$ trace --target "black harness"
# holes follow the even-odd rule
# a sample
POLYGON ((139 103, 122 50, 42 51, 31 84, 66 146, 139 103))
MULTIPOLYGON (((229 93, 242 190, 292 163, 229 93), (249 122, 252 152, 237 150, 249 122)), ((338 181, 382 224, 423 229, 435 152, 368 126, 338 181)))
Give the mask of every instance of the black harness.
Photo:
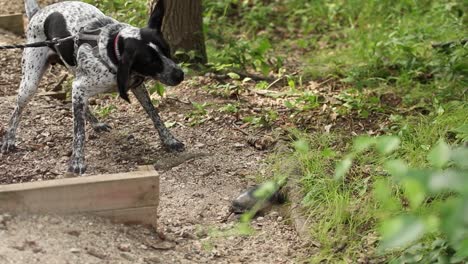
MULTIPOLYGON (((81 45, 85 44, 89 44, 93 48, 94 52, 94 56, 103 64, 114 74, 118 74, 106 61, 102 59, 98 51, 98 47, 99 37, 101 32, 100 28, 89 30, 85 30, 83 27, 78 34, 75 40, 75 53, 81 45)), ((145 77, 134 73, 129 85, 129 89, 135 88, 141 85, 145 81, 145 77)), ((118 54, 118 48, 114 47, 113 49, 116 53, 116 58, 119 60, 121 55, 118 54)), ((114 41, 116 46, 117 41, 114 41)), ((75 61, 76 59, 76 53, 75 55, 75 61)), ((117 37, 118 39, 118 34, 117 37)))
POLYGON ((102 59, 99 53, 98 48, 99 36, 101 32, 100 28, 89 30, 85 30, 83 27, 76 36, 76 37, 74 41, 74 49, 75 55, 74 57, 75 61, 75 65, 77 64, 76 59, 76 53, 81 45, 86 44, 90 45, 93 49, 93 53, 96 58, 109 69, 109 71, 113 73, 113 74, 117 74, 117 73, 106 61, 102 59))

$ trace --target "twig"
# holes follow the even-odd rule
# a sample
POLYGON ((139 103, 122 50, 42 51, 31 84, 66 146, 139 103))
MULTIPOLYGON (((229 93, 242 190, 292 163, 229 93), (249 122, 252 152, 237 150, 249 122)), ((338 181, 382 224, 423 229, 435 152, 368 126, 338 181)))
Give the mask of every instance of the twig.
POLYGON ((266 89, 267 90, 274 86, 277 83, 289 75, 289 76, 293 76, 299 73, 297 72, 299 71, 294 71, 296 72, 293 72, 287 75, 284 75, 280 77, 268 85, 266 89))
POLYGON ((232 125, 233 128, 238 131, 247 136, 250 136, 250 134, 249 134, 240 128, 235 125, 232 125))
POLYGON ((231 215, 235 213, 231 210, 230 210, 229 214, 228 214, 221 219, 220 222, 221 223, 226 223, 231 215))
POLYGON ((280 96, 282 93, 277 91, 272 91, 265 89, 255 89, 249 88, 248 90, 251 92, 256 94, 259 95, 270 97, 274 95, 280 96))
MULTIPOLYGON (((235 71, 230 71, 234 73, 235 73, 241 77, 242 78, 250 78, 255 81, 266 81, 270 82, 275 80, 274 79, 266 76, 263 76, 254 74, 246 73, 235 71)), ((211 73, 210 76, 216 79, 221 80, 229 79, 230 78, 228 74, 226 73, 219 74, 211 73)))
POLYGON ((62 90, 63 87, 62 86, 63 82, 67 79, 68 75, 69 74, 64 74, 59 81, 50 91, 58 92, 56 91, 62 90))
POLYGON ((202 177, 206 177, 210 175, 216 171, 214 169, 210 169, 210 170, 200 175, 202 177))
POLYGON ((285 78, 285 76, 281 76, 281 77, 277 79, 271 83, 266 87, 266 90, 270 89, 272 87, 277 83, 283 79, 285 78))
POLYGON ((329 78, 317 84, 319 85, 317 86, 321 86, 335 79, 332 77, 329 78))
POLYGON ((296 98, 301 96, 298 94, 288 94, 288 92, 280 92, 272 90, 260 90, 249 88, 248 90, 251 92, 261 96, 277 98, 281 97, 282 98, 296 98))
POLYGON ((191 105, 192 103, 190 100, 186 101, 184 101, 180 99, 172 97, 165 97, 166 99, 175 101, 185 104, 191 105))
POLYGON ((246 78, 247 77, 253 79, 251 80, 260 81, 273 81, 273 78, 265 76, 257 75, 255 74, 245 73, 234 71, 237 74, 242 78, 246 78))

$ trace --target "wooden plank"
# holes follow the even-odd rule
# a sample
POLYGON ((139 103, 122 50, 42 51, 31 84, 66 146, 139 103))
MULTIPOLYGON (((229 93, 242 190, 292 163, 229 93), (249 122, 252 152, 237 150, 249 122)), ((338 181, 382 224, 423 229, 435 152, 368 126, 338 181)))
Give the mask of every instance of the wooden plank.
POLYGON ((0 28, 2 28, 18 35, 24 35, 24 26, 23 15, 21 14, 11 14, 9 15, 0 15, 0 28))
POLYGON ((38 182, 15 184, 0 186, 0 212, 5 211, 16 213, 28 212, 33 213, 50 213, 67 214, 80 213, 106 216, 116 221, 127 222, 155 223, 156 210, 159 200, 159 176, 155 169, 151 170, 105 175, 69 178, 38 182))

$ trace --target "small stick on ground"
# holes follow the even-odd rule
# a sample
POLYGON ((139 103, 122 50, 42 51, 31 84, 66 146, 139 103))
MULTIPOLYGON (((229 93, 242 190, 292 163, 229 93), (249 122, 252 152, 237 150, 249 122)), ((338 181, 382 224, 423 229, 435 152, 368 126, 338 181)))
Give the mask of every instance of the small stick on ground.
POLYGON ((206 177, 210 175, 216 171, 214 169, 210 169, 210 170, 202 174, 201 173, 201 177, 206 177))
POLYGON ((59 81, 50 91, 54 91, 55 92, 62 90, 63 90, 63 89, 62 85, 64 81, 68 78, 68 74, 64 74, 59 81))
POLYGON ((231 210, 230 209, 229 213, 220 220, 220 223, 226 223, 231 215, 235 213, 231 210))
MULTIPOLYGON (((270 82, 274 81, 274 79, 270 77, 264 76, 248 73, 240 72, 236 71, 232 71, 232 72, 237 74, 241 78, 249 78, 255 81, 266 81, 270 82)), ((210 77, 222 81, 232 78, 227 74, 220 74, 210 73, 210 77)))
POLYGON ((171 100, 179 102, 185 104, 191 105, 193 103, 189 100, 190 101, 184 101, 180 99, 172 97, 166 97, 167 100, 171 100))
POLYGON ((247 136, 249 136, 251 135, 235 125, 232 125, 233 128, 238 131, 247 136))
MULTIPOLYGON (((284 75, 280 77, 271 83, 267 86, 266 90, 268 90, 272 87, 277 83, 286 77, 288 76, 284 75)), ((297 71, 290 74, 291 75, 295 75, 299 73, 297 71)))

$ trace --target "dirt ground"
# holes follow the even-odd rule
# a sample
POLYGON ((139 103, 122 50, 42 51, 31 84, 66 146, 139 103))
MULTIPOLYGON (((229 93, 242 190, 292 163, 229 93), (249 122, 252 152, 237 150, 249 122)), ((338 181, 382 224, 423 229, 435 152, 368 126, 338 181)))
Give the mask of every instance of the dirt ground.
MULTIPOLYGON (((286 217, 273 210, 254 220, 253 225, 256 231, 252 236, 241 236, 218 231, 231 229, 237 221, 232 219, 222 224, 232 199, 266 173, 262 164, 269 151, 260 151, 248 144, 248 135, 241 131, 233 129, 235 119, 224 118, 219 113, 213 113, 201 125, 191 126, 188 114, 194 109, 188 102, 224 104, 223 99, 212 96, 193 84, 203 82, 203 77, 192 77, 176 88, 169 88, 167 96, 178 100, 168 99, 162 100, 159 109, 164 120, 171 124, 171 131, 188 147, 184 154, 171 154, 162 149, 158 136, 149 119, 134 97, 130 105, 112 96, 102 96, 94 101, 92 107, 96 110, 112 105, 116 107, 109 114, 101 119, 113 127, 112 131, 107 133, 97 133, 87 126, 86 157, 88 168, 86 175, 131 171, 144 164, 157 164, 161 175, 161 192, 158 225, 158 233, 144 228, 111 224, 102 219, 78 216, 61 217, 55 216, 18 216, 0 215, 0 263, 296 263, 305 260, 310 252, 308 245, 300 240, 286 217), (177 166, 164 168, 165 164, 188 156, 193 157, 177 166)), ((71 153, 72 131, 71 106, 69 102, 45 96, 36 96, 25 111, 17 135, 17 152, 0 156, 0 184, 46 180, 64 177, 71 153)), ((8 50, 0 52, 0 136, 2 136, 15 102, 16 91, 20 81, 20 68, 21 52, 8 50)), ((65 73, 62 67, 52 67, 41 82, 40 92, 54 87, 65 73)), ((6 13, 23 12, 22 2, 0 1, 6 13)), ((0 44, 24 42, 22 38, 0 30, 0 44)))

